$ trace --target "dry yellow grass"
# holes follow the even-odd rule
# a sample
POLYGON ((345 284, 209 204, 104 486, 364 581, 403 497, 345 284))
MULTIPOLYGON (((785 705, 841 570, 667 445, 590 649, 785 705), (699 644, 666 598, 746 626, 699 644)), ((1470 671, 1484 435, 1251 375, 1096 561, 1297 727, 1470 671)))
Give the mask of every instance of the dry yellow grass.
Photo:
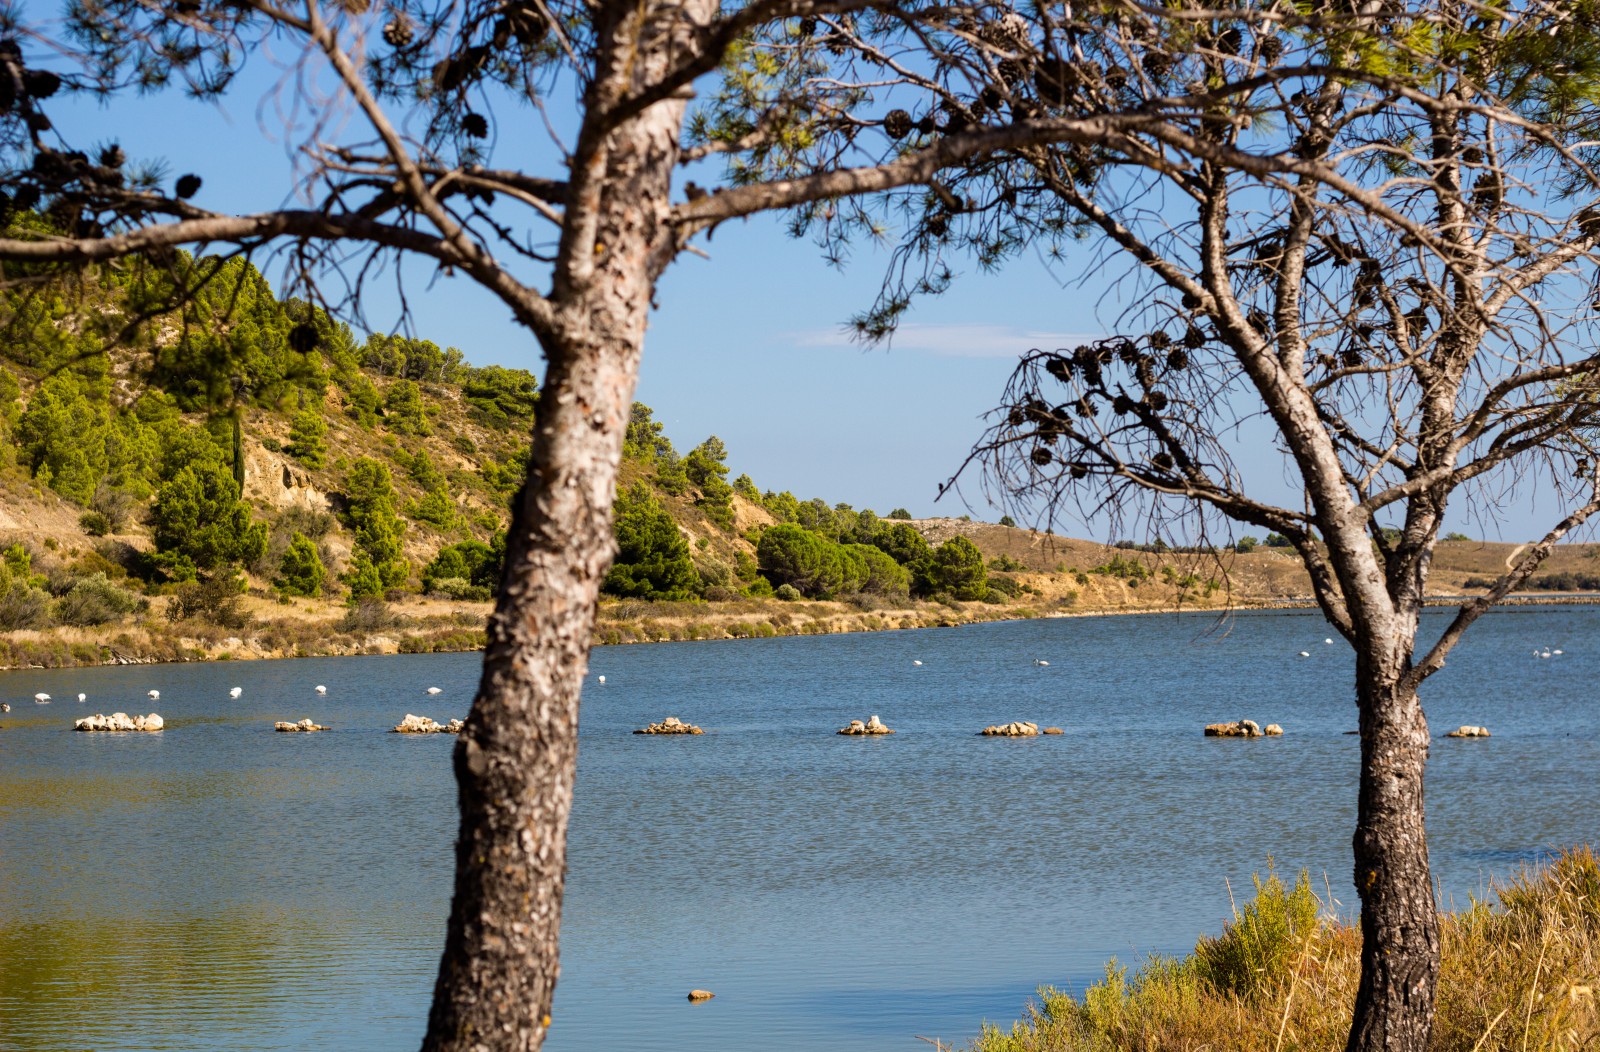
MULTIPOLYGON (((1195 952, 1184 958, 1153 958, 1133 976, 1112 962, 1104 979, 1077 997, 1047 988, 1011 1031, 987 1027, 971 1052, 1152 1052, 1338 1050, 1344 1045, 1358 978, 1360 942, 1359 930, 1317 915, 1320 906, 1304 874, 1292 889, 1272 877, 1258 883, 1258 895, 1218 937, 1202 939, 1195 952)), ((1571 850, 1538 870, 1524 872, 1496 889, 1497 903, 1476 902, 1462 912, 1442 915, 1443 960, 1432 1049, 1436 1052, 1575 1052, 1600 1046, 1600 865, 1589 848, 1571 850)))

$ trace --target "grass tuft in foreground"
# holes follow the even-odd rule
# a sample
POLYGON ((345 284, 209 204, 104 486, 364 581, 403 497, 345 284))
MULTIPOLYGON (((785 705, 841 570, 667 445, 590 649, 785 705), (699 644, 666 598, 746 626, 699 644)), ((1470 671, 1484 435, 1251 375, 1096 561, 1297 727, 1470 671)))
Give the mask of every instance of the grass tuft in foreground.
MULTIPOLYGON (((1113 960, 1104 979, 1077 997, 1047 987, 1010 1031, 987 1026, 972 1052, 1187 1052, 1202 1049, 1278 1052, 1343 1048, 1359 976, 1360 930, 1328 918, 1305 873, 1290 887, 1271 872, 1256 882, 1256 896, 1217 937, 1203 937, 1192 954, 1181 958, 1153 957, 1132 976, 1113 960)), ((1561 1052, 1600 1048, 1600 864, 1590 848, 1578 848, 1494 887, 1498 904, 1475 901, 1465 911, 1441 916, 1443 957, 1433 1052, 1561 1052)))

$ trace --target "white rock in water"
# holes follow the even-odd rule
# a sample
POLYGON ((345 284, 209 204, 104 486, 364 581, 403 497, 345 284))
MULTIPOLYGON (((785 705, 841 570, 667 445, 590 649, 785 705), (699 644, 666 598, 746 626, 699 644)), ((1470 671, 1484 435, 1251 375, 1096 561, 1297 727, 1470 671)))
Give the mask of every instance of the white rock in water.
POLYGON ((280 721, 275 723, 274 730, 281 732, 315 732, 329 729, 324 725, 316 724, 313 720, 307 718, 297 722, 280 721))
POLYGON ((1464 725, 1448 733, 1445 737, 1456 738, 1474 738, 1491 736, 1487 727, 1476 725, 1464 725))
POLYGON ((393 732, 426 734, 437 733, 459 733, 464 725, 463 721, 454 718, 446 724, 440 724, 433 719, 408 713, 400 723, 393 728, 393 732))
POLYGON ((161 731, 164 727, 164 722, 158 714, 152 713, 144 716, 130 717, 125 713, 118 712, 110 715, 98 714, 75 721, 74 728, 80 731, 161 731))

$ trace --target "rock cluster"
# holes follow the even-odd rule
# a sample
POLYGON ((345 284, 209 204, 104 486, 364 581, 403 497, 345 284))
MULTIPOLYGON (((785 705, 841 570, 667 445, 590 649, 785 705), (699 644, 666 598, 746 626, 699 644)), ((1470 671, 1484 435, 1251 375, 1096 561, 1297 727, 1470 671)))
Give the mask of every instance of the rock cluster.
POLYGON ((1246 720, 1213 724, 1205 726, 1204 735, 1209 736, 1251 738, 1265 736, 1279 736, 1283 734, 1283 728, 1277 724, 1269 724, 1264 728, 1252 720, 1246 720))
POLYGON ((859 720, 853 720, 845 727, 839 729, 837 733, 841 735, 883 735, 896 733, 882 723, 879 716, 874 714, 864 723, 859 720))
POLYGON ((680 721, 677 717, 669 716, 660 722, 651 724, 644 728, 636 730, 632 733, 639 734, 664 735, 686 734, 699 735, 704 732, 700 727, 680 721))
POLYGON ((274 730, 281 732, 313 732, 327 730, 327 726, 314 723, 311 719, 307 718, 297 722, 280 721, 275 723, 274 730))
POLYGON ((1040 729, 1036 723, 1027 721, 1016 721, 1011 723, 986 727, 980 732, 982 736, 1029 737, 1039 735, 1040 729))
POLYGON ((440 724, 428 717, 419 716, 408 713, 401 722, 393 728, 393 732, 402 733, 429 734, 434 733, 459 733, 464 725, 462 720, 452 719, 446 724, 440 724))
POLYGON ((1445 737, 1456 738, 1466 738, 1487 737, 1491 736, 1488 727, 1473 725, 1464 725, 1448 733, 1445 737))
POLYGON ((130 717, 127 713, 117 712, 110 715, 98 714, 75 721, 74 728, 79 731, 162 731, 165 722, 158 714, 152 713, 147 715, 130 717))

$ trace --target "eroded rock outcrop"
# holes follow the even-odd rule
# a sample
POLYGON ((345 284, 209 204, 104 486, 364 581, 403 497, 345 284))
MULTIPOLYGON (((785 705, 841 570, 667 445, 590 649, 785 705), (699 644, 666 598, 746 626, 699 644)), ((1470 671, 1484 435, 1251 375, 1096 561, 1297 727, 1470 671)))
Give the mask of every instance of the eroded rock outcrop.
POLYGON ((664 735, 678 735, 682 734, 697 735, 703 734, 702 728, 681 721, 676 717, 669 716, 657 723, 653 723, 644 728, 633 731, 637 734, 664 735))
POLYGON ((1007 724, 990 726, 985 728, 980 732, 981 736, 1026 737, 1038 736, 1040 732, 1039 726, 1035 723, 1030 721, 1015 721, 1007 724))
POLYGON ((156 713, 131 717, 124 712, 117 712, 110 715, 98 714, 75 721, 74 728, 79 731, 113 731, 117 732, 160 731, 164 728, 164 720, 156 713))
POLYGON ((297 722, 279 721, 275 723, 274 730, 280 732, 314 732, 327 730, 328 726, 317 724, 308 718, 297 722))
POLYGON ((882 723, 879 716, 875 714, 867 721, 853 720, 845 727, 839 729, 838 734, 855 736, 864 735, 888 735, 896 732, 882 723))
POLYGON ((464 725, 463 720, 453 719, 444 724, 440 724, 431 718, 407 713, 401 722, 392 729, 397 733, 429 734, 434 733, 459 733, 464 725))
POLYGON ((1283 728, 1276 724, 1269 724, 1264 729, 1254 721, 1246 719, 1232 722, 1207 725, 1204 731, 1205 736, 1252 738, 1266 736, 1279 736, 1283 734, 1283 728))
POLYGON ((1464 725, 1448 733, 1445 737, 1454 738, 1485 738, 1491 736, 1489 729, 1485 726, 1473 725, 1464 725))

